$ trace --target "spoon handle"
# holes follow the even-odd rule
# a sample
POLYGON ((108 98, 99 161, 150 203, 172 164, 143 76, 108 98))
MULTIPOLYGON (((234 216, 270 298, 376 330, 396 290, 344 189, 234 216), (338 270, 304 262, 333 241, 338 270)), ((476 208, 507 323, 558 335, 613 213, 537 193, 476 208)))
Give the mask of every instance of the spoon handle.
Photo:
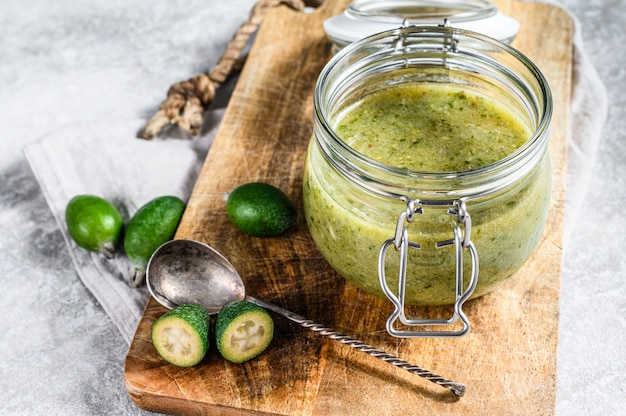
POLYGON ((457 397, 462 397, 467 387, 463 384, 446 379, 432 372, 410 363, 349 336, 323 326, 278 306, 246 295, 246 300, 264 308, 279 314, 303 327, 311 330, 325 336, 382 360, 390 364, 426 379, 431 382, 451 390, 457 397))

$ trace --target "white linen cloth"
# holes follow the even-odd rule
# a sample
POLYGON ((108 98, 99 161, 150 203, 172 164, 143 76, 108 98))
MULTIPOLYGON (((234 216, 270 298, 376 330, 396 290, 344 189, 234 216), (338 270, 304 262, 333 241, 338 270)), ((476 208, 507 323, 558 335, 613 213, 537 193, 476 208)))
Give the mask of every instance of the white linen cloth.
MULTIPOLYGON (((186 201, 191 193, 203 162, 221 120, 224 111, 215 111, 208 114, 207 132, 198 138, 174 137, 144 141, 134 137, 146 120, 129 120, 99 125, 73 125, 52 133, 25 147, 24 152, 45 196, 48 204, 64 236, 78 275, 110 317, 129 344, 132 339, 149 296, 147 288, 132 288, 130 284, 127 259, 121 252, 113 261, 86 251, 75 245, 68 235, 64 216, 66 204, 76 194, 94 194, 109 199, 122 209, 126 220, 141 206, 153 198, 162 195, 175 195, 186 201)), ((572 224, 585 195, 607 111, 607 97, 605 88, 585 54, 578 22, 575 18, 573 93, 570 114, 570 130, 564 242, 573 230, 572 224)))
POLYGON ((65 207, 72 197, 79 194, 94 194, 108 199, 121 210, 126 224, 137 209, 154 198, 165 195, 173 195, 187 201, 191 193, 224 111, 218 110, 209 113, 206 118, 207 133, 193 139, 181 136, 147 141, 135 137, 136 133, 144 124, 144 120, 118 120, 114 123, 73 125, 54 132, 25 147, 24 153, 40 185, 46 200, 65 239, 73 262, 79 277, 110 317, 129 344, 133 337, 149 296, 146 285, 134 289, 130 283, 130 265, 122 249, 118 249, 115 259, 108 260, 102 255, 86 251, 75 244, 68 235, 65 219, 65 207))

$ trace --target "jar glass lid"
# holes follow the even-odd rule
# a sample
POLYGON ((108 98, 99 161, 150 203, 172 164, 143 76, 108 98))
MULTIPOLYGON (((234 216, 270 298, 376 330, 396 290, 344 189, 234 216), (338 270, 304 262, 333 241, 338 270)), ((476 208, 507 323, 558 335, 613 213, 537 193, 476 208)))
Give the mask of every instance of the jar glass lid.
POLYGON ((342 14, 327 19, 324 23, 324 28, 328 37, 337 47, 342 48, 348 44, 373 34, 399 27, 404 24, 421 26, 443 24, 445 18, 450 26, 481 33, 503 42, 508 43, 513 40, 519 29, 519 22, 514 19, 499 12, 496 5, 488 0, 356 0, 348 6, 342 14))

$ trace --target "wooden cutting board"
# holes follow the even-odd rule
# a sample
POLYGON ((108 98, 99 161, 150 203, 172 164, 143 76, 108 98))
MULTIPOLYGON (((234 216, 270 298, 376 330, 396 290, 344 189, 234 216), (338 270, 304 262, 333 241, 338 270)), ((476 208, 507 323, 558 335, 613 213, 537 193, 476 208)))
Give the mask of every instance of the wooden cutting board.
POLYGON ((550 143, 554 179, 551 213, 542 243, 524 268, 495 291, 465 306, 473 331, 460 339, 395 339, 385 332, 385 321, 393 306, 344 282, 325 262, 310 239, 302 213, 301 177, 305 151, 312 132, 312 93, 316 77, 330 55, 330 45, 323 34, 322 20, 342 11, 348 1, 327 1, 314 12, 307 15, 281 6, 269 12, 259 32, 175 237, 205 241, 229 258, 245 279, 249 294, 277 304, 313 320, 336 329, 467 386, 466 396, 457 399, 451 392, 358 351, 322 337, 275 315, 276 335, 269 349, 258 358, 242 365, 230 364, 221 358, 213 345, 201 365, 184 370, 167 364, 158 357, 150 341, 150 325, 166 310, 151 299, 148 303, 125 362, 125 382, 129 395, 138 407, 161 413, 230 415, 241 414, 314 415, 550 415, 555 409, 558 328, 568 117, 570 98, 572 50, 572 23, 565 11, 549 5, 499 1, 500 10, 519 19, 522 28, 513 45, 535 61, 549 80, 554 96, 555 107, 550 143), (263 180, 284 189, 300 211, 296 227, 284 237, 265 239, 249 237, 237 232, 227 220, 223 194, 241 183, 263 180))

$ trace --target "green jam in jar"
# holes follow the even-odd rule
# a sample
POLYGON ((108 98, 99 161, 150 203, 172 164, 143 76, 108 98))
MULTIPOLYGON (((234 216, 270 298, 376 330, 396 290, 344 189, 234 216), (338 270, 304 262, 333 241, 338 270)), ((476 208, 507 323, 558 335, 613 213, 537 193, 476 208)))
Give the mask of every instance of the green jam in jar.
MULTIPOLYGON (((451 172, 472 171, 499 161, 509 156, 526 143, 533 134, 533 129, 513 112, 494 100, 453 84, 435 83, 405 83, 371 92, 343 109, 329 121, 337 136, 358 153, 381 163, 412 172, 451 172)), ((308 151, 303 181, 304 205, 307 223, 314 242, 334 269, 345 278, 367 292, 383 297, 377 273, 379 251, 384 241, 394 237, 398 215, 406 209, 406 203, 374 192, 367 186, 357 186, 330 163, 316 140, 312 140, 308 151)), ((472 219, 471 238, 478 252, 480 269, 477 286, 472 297, 478 297, 490 291, 522 266, 540 241, 546 219, 550 196, 550 166, 548 154, 544 152, 536 166, 510 186, 467 200, 467 209, 472 219)), ((442 208, 428 207, 408 225, 409 239, 422 245, 419 250, 409 250, 405 302, 415 305, 445 305, 455 303, 455 247, 435 248, 435 244, 452 238, 457 219, 442 208)), ((386 276, 390 287, 397 287, 399 254, 389 249, 385 264, 386 276)), ((407 185, 407 195, 412 198, 442 198, 426 190, 416 190, 407 185)), ((467 258, 464 265, 466 276, 471 272, 467 258)))
POLYGON ((366 96, 343 112, 335 127, 336 134, 356 151, 370 158, 392 166, 425 172, 446 172, 467 170, 495 162, 511 154, 525 143, 531 134, 528 128, 513 114, 492 101, 458 88, 444 85, 414 83, 385 89, 366 96))

